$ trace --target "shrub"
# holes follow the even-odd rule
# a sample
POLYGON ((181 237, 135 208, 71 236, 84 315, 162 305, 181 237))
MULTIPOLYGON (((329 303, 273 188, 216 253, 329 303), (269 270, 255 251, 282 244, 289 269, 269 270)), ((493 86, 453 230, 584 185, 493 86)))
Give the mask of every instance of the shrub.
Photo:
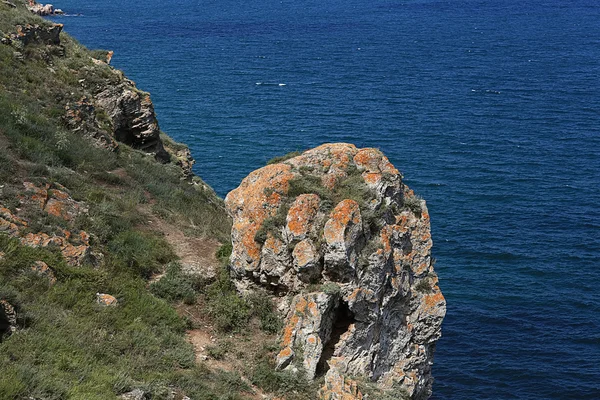
POLYGON ((250 316, 249 307, 245 301, 238 295, 230 280, 228 272, 226 268, 222 267, 218 273, 217 280, 208 286, 206 294, 210 314, 219 330, 227 332, 239 330, 246 325, 250 316))
POLYGON ((403 203, 405 208, 411 211, 416 215, 420 215, 422 212, 422 199, 419 195, 415 195, 413 196, 405 197, 404 199, 404 203, 403 203))
POLYGON ((233 247, 231 241, 220 246, 215 255, 218 260, 223 264, 226 264, 231 256, 233 247))
POLYGON ((181 267, 178 263, 172 263, 167 266, 165 275, 159 280, 150 285, 150 291, 157 296, 170 301, 179 301, 183 300, 186 304, 192 304, 196 301, 197 293, 194 286, 195 285, 194 278, 188 275, 182 274, 181 267))
POLYGON ((252 315, 260 319, 260 327, 263 331, 274 334, 280 331, 283 326, 283 324, 280 318, 274 309, 273 303, 270 296, 265 292, 256 292, 249 295, 246 300, 250 306, 252 315))
POLYGON ((415 285, 415 290, 422 293, 426 293, 432 291, 433 288, 430 280, 426 277, 422 279, 415 285))
POLYGON ((159 272, 162 266, 174 260, 176 256, 173 251, 165 240, 149 233, 144 233, 132 230, 128 230, 118 234, 109 244, 108 247, 112 254, 122 263, 133 271, 145 278, 149 278, 154 273, 159 272))

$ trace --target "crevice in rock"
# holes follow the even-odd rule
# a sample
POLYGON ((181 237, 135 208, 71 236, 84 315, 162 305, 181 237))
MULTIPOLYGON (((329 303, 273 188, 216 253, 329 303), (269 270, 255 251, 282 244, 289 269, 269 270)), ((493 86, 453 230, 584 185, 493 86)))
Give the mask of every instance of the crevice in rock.
POLYGON ((316 373, 316 378, 325 375, 329 369, 329 361, 332 357, 335 351, 335 347, 339 342, 343 335, 350 330, 350 326, 355 323, 355 317, 353 312, 349 308, 348 303, 342 300, 336 312, 336 316, 332 326, 332 331, 329 339, 325 345, 322 352, 321 357, 318 363, 316 373))
POLYGON ((114 133, 116 140, 127 145, 132 146, 133 146, 135 141, 133 133, 129 130, 125 128, 117 128, 114 133))

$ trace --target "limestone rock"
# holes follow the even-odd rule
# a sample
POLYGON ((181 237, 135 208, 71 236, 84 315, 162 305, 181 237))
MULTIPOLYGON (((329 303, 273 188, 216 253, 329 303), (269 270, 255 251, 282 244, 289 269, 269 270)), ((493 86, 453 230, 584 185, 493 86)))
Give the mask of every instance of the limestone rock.
POLYGON ((51 286, 52 285, 56 283, 56 278, 53 271, 52 270, 45 262, 41 261, 35 261, 31 268, 32 271, 38 274, 47 278, 51 286))
POLYGON ((114 136, 116 140, 141 150, 155 154, 156 158, 163 162, 168 162, 170 157, 166 151, 160 138, 160 132, 150 95, 137 89, 131 81, 125 80, 120 84, 103 86, 95 96, 96 105, 107 113, 111 120, 114 136))
MULTIPOLYGON (((32 247, 58 246, 69 265, 78 266, 87 261, 94 263, 96 256, 90 249, 90 236, 84 231, 73 229, 57 229, 51 234, 40 232, 36 233, 28 231, 29 223, 26 219, 18 216, 0 204, 0 231, 5 233, 12 237, 19 238, 21 244, 32 247)), ((20 196, 21 207, 24 208, 44 211, 49 214, 65 220, 72 227, 74 219, 80 214, 88 212, 85 205, 72 199, 66 188, 55 183, 51 185, 47 183, 37 185, 31 182, 24 182, 25 194, 20 196)))
POLYGON ((29 0, 27 8, 33 13, 42 16, 61 15, 65 13, 60 9, 55 9, 52 4, 48 4, 44 5, 39 3, 34 0, 29 0))
POLYGON ((270 165, 253 172, 226 197, 226 205, 233 220, 231 270, 236 287, 244 293, 264 286, 280 296, 293 297, 281 338, 281 350, 277 358, 277 367, 298 370, 301 365, 310 378, 328 373, 323 398, 360 398, 357 391, 332 391, 333 386, 346 388, 346 376, 362 376, 376 383, 383 389, 397 387, 412 398, 427 398, 431 393, 431 368, 435 343, 441 335, 441 324, 447 310, 433 267, 431 252, 432 245, 429 216, 426 204, 404 185, 401 174, 378 149, 360 149, 344 143, 324 145, 282 162, 270 165))
POLYGON ((19 41, 25 45, 34 43, 38 44, 55 45, 60 45, 60 34, 63 28, 63 24, 53 24, 49 26, 45 26, 26 24, 24 25, 16 25, 16 33, 10 34, 10 41, 19 41))
POLYGON ((14 308, 8 301, 4 300, 0 300, 0 341, 4 335, 9 335, 13 333, 17 330, 17 315, 14 308))
POLYGON ((65 112, 64 120, 67 126, 71 131, 82 134, 91 139, 94 144, 98 147, 104 148, 115 151, 118 147, 116 140, 101 127, 96 112, 96 108, 91 98, 87 96, 83 96, 79 101, 68 103, 65 107, 65 112))
POLYGON ((362 400, 363 398, 362 394, 358 389, 356 381, 344 378, 337 369, 330 369, 325 376, 325 383, 319 392, 320 399, 325 400, 362 400))
POLYGON ((148 399, 148 397, 146 393, 142 390, 138 388, 126 393, 122 394, 119 399, 128 400, 144 400, 148 399))
POLYGON ((281 342, 282 349, 277 356, 277 369, 283 369, 288 367, 296 354, 301 353, 303 357, 302 364, 308 378, 313 379, 316 375, 318 364, 323 351, 323 345, 331 335, 334 319, 334 310, 338 307, 339 299, 338 294, 314 293, 297 295, 294 299, 286 320, 281 342))
POLYGON ((99 305, 108 307, 111 306, 116 306, 118 303, 117 299, 113 296, 108 294, 98 293, 96 295, 96 301, 99 305))

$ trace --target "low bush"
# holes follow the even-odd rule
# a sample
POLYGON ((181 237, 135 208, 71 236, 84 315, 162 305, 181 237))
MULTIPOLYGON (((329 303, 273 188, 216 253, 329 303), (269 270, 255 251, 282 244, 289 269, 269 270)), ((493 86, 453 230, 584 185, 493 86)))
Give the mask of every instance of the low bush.
POLYGON ((143 277, 148 278, 154 273, 160 271, 163 265, 175 260, 176 256, 165 240, 154 235, 133 230, 127 230, 120 233, 108 243, 108 248, 112 256, 131 270, 143 277))
POLYGON ((283 328, 283 323, 274 308, 274 306, 270 296, 265 292, 254 292, 247 297, 246 300, 250 307, 251 314, 259 319, 260 323, 260 329, 268 333, 276 334, 283 328))
POLYGON ((183 301, 187 304, 191 304, 195 303, 198 294, 196 290, 197 281, 194 277, 182 273, 181 266, 177 263, 172 263, 167 266, 165 274, 158 281, 154 282, 150 286, 150 291, 157 296, 172 302, 177 301, 183 301))

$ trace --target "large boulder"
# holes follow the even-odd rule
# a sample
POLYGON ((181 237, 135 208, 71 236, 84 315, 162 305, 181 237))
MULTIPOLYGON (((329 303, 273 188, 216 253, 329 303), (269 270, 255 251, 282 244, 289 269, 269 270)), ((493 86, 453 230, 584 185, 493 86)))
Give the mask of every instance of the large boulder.
POLYGON ((321 392, 321 398, 360 398, 354 384, 346 385, 343 377, 360 376, 377 383, 382 390, 399 390, 411 398, 426 398, 431 394, 433 354, 447 308, 433 268, 429 214, 425 202, 416 196, 402 181, 402 175, 378 149, 358 149, 353 144, 324 144, 297 156, 254 171, 234 190, 227 195, 226 204, 233 221, 232 237, 231 276, 242 294, 265 287, 279 296, 287 315, 281 338, 281 349, 276 360, 278 368, 305 373, 309 380, 326 374, 326 386, 321 392), (337 386, 342 392, 331 393, 337 386))

